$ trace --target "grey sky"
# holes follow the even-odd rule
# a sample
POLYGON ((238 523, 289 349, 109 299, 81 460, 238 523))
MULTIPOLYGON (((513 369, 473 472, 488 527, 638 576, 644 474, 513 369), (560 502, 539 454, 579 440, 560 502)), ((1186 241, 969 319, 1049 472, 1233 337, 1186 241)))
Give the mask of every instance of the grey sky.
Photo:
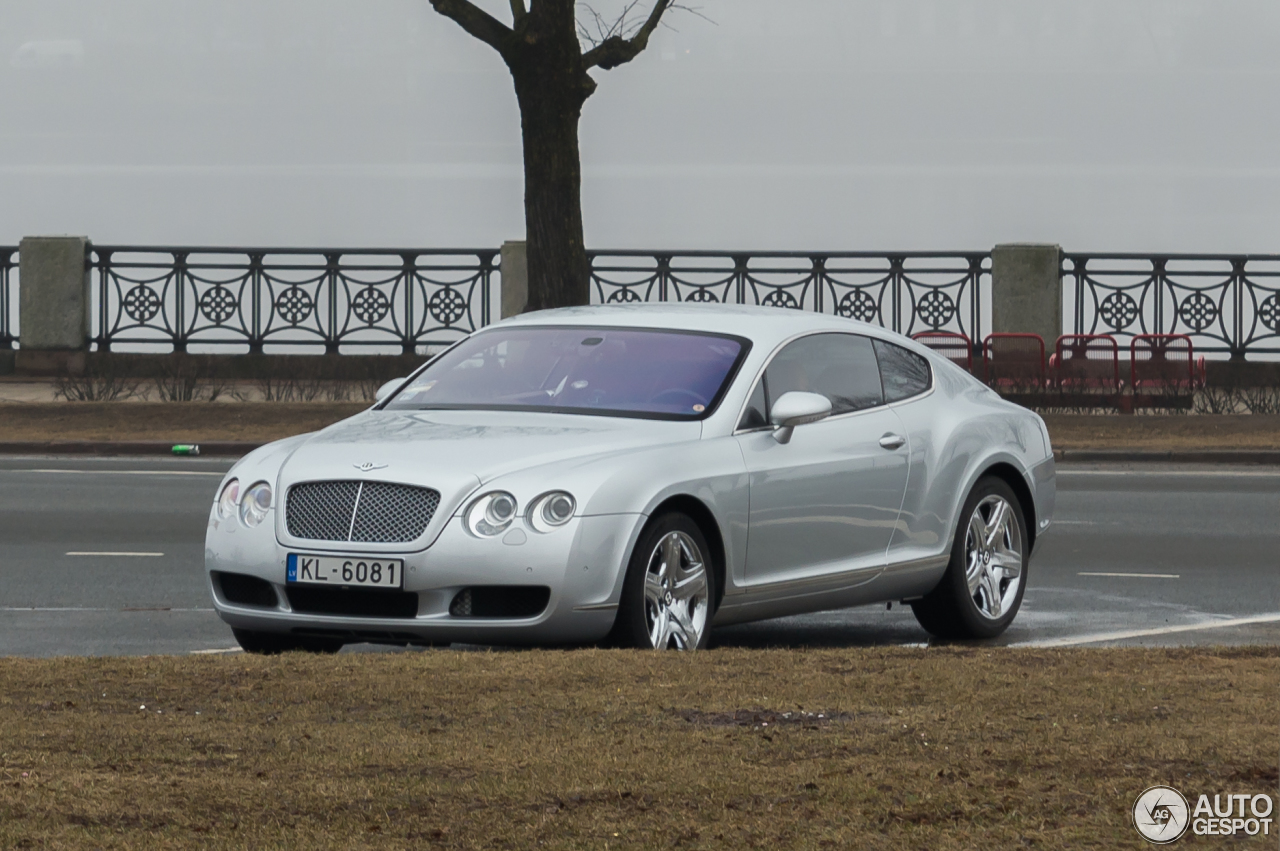
MULTIPOLYGON (((984 248, 1001 241, 1050 240, 1076 250, 1280 251, 1280 57, 1280 4, 1263 0, 701 0, 713 23, 681 14, 632 65, 595 75, 601 84, 582 120, 588 246, 783 249, 984 248)), ((34 233, 85 233, 98 242, 210 244, 480 246, 520 237, 522 220, 518 115, 508 76, 497 55, 415 0, 5 0, 0 37, 0 244, 34 233)), ((505 19, 506 0, 481 3, 505 19)))

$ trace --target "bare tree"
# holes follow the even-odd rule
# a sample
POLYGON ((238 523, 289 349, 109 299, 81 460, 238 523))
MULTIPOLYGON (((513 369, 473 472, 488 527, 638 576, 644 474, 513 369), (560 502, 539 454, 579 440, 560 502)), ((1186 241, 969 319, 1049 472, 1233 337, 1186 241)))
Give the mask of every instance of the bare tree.
POLYGON ((589 291, 588 266, 584 243, 581 198, 581 171, 578 130, 582 107, 598 85, 588 72, 594 68, 608 70, 631 61, 643 51, 666 13, 679 6, 672 0, 643 0, 646 17, 636 14, 642 0, 629 1, 618 17, 606 19, 585 3, 582 22, 577 21, 575 0, 529 0, 509 0, 513 23, 508 26, 467 0, 429 0, 433 8, 497 51, 511 72, 521 116, 525 181, 525 211, 530 310, 588 303, 589 291))

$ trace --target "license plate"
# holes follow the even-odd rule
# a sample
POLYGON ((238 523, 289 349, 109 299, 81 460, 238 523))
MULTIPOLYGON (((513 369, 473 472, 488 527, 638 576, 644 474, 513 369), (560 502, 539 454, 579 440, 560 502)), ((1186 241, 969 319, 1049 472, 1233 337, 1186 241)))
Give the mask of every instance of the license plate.
POLYGON ((303 584, 395 588, 403 587, 403 561, 399 559, 384 559, 312 556, 289 553, 287 563, 287 582, 291 584, 303 584))

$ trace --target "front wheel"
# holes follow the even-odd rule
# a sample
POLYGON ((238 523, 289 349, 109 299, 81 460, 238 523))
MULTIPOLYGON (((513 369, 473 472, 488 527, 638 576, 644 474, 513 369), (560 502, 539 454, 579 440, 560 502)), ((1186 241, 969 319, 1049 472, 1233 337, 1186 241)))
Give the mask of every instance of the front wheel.
POLYGON ((940 638, 967 639, 992 638, 1002 633, 1015 617, 1022 601, 1029 558, 1027 528, 1021 505, 1009 485, 999 478, 987 477, 979 480, 963 505, 948 567, 938 586, 923 598, 911 603, 916 618, 927 631, 940 638))
POLYGON ((294 651, 331 654, 336 653, 342 648, 343 642, 336 639, 312 638, 303 638, 281 633, 262 632, 233 628, 233 634, 243 650, 248 653, 263 655, 274 655, 285 652, 294 651))
POLYGON ((710 550, 700 529, 692 519, 682 513, 669 513, 656 518, 641 535, 627 569, 619 610, 612 637, 615 643, 634 648, 690 650, 705 648, 708 644, 715 597, 715 573, 710 558, 710 550))

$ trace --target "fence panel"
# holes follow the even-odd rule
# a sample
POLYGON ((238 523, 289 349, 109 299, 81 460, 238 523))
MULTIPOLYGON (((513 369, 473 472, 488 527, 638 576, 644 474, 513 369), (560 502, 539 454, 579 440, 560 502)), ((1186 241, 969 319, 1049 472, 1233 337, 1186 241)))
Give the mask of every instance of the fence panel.
POLYGON ((872 323, 909 335, 923 331, 952 331, 979 341, 990 314, 989 298, 990 254, 986 252, 959 253, 931 252, 884 253, 880 252, 701 252, 603 251, 590 253, 592 303, 671 301, 710 302, 771 306, 828 313, 872 323))
POLYGON ((1184 334, 1191 338, 1198 352, 1225 353, 1240 359, 1249 354, 1280 354, 1280 255, 1209 255, 1065 254, 1063 267, 1064 287, 1072 301, 1073 332, 1079 334, 1111 333, 1125 347, 1136 334, 1184 334))
POLYGON ((92 251, 93 303, 92 341, 104 352, 117 345, 170 347, 181 352, 193 345, 208 349, 233 348, 255 352, 301 347, 336 352, 349 348, 397 347, 407 354, 424 345, 446 345, 492 321, 499 250, 256 249, 94 246, 92 251))

